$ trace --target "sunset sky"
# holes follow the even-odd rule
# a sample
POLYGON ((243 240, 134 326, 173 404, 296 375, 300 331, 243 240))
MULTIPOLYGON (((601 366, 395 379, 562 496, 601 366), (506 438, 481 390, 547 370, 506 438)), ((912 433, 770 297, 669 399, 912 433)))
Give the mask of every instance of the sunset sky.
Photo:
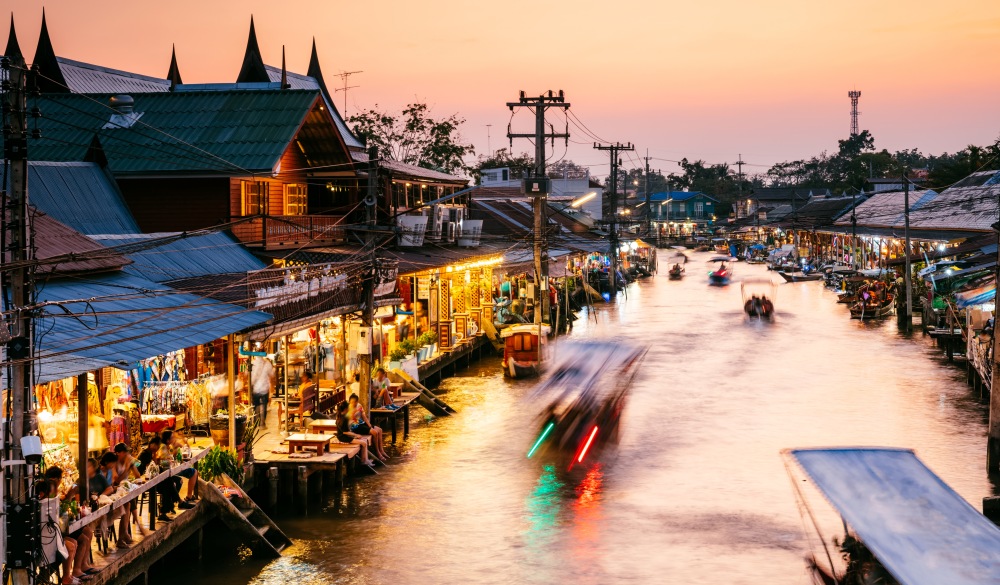
MULTIPOLYGON (((49 0, 44 6, 57 55, 156 76, 165 76, 173 42, 186 83, 233 81, 241 65, 251 13, 266 63, 278 65, 285 44, 289 69, 305 73, 312 37, 316 37, 327 83, 336 86, 338 71, 364 71, 350 78, 347 114, 376 105, 395 111, 411 101, 426 101, 440 117, 456 112, 468 120, 462 133, 482 153, 487 151, 487 123, 493 149, 508 145, 504 136, 511 116, 504 105, 523 89, 531 93, 563 89, 577 116, 601 139, 633 142, 639 151, 660 159, 696 158, 732 164, 741 153, 751 173, 765 170, 771 163, 830 151, 849 132, 849 89, 861 89, 861 128, 873 131, 877 146, 892 150, 913 147, 929 153, 957 150, 970 143, 987 143, 1000 136, 1000 3, 996 0, 842 0, 827 2, 781 0, 666 2, 660 0, 493 2, 451 0, 342 2, 338 1, 172 0, 168 2, 49 0)), ((12 3, 19 39, 28 59, 34 54, 41 17, 41 3, 19 0, 12 3)), ((606 156, 591 149, 592 140, 571 127, 574 137, 566 157, 590 166, 597 176, 608 173, 606 156)), ((651 165, 668 173, 678 170, 674 162, 654 160, 651 165)), ((514 120, 516 132, 531 127, 525 111, 514 120)), ((520 140, 514 150, 530 151, 532 145, 520 140)), ((557 128, 563 126, 562 114, 553 114, 557 128)), ((565 155, 561 142, 552 161, 565 155)))

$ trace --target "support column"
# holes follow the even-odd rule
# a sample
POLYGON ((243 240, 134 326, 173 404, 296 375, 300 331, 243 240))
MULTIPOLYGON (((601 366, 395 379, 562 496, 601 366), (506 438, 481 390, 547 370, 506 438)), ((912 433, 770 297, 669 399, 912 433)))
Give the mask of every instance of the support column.
POLYGON ((236 424, 235 401, 235 337, 232 335, 228 335, 226 344, 227 350, 226 362, 227 366, 227 375, 229 388, 228 401, 229 423, 229 448, 235 451, 236 447, 236 424))
POLYGON ((438 337, 438 346, 441 351, 447 351, 451 349, 453 345, 451 311, 451 281, 446 275, 439 280, 438 319, 437 327, 438 337))
POLYGON ((78 465, 79 479, 77 483, 79 487, 79 496, 81 504, 87 503, 89 498, 86 468, 89 451, 89 394, 88 375, 84 373, 79 375, 76 380, 78 400, 78 465))

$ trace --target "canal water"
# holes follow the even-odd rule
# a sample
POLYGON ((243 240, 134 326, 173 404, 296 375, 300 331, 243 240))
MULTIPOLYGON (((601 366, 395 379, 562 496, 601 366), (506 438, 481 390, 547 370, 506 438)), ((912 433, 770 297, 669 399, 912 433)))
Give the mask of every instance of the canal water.
MULTIPOLYGON (((776 285, 776 322, 745 321, 739 283, 721 289, 707 287, 707 255, 694 254, 683 282, 669 281, 664 274, 631 285, 618 303, 581 314, 572 336, 649 344, 650 351, 632 393, 617 454, 572 480, 525 456, 533 438, 533 417, 541 407, 526 398, 533 382, 504 380, 497 360, 487 360, 443 384, 445 399, 461 412, 449 419, 427 420, 418 408, 410 437, 380 476, 361 479, 313 508, 307 517, 278 514, 279 522, 296 544, 280 559, 265 564, 254 559, 186 565, 153 581, 190 584, 577 583, 811 584, 803 559, 809 550, 818 551, 816 538, 807 536, 780 450, 802 446, 869 445, 909 447, 977 509, 982 497, 996 492, 984 474, 986 412, 964 383, 964 371, 948 365, 928 339, 899 335, 893 322, 863 323, 849 319, 847 308, 818 282, 776 285)), ((834 536, 839 524, 820 497, 806 493, 809 505, 834 536)), ((736 265, 736 278, 770 275, 762 266, 736 265)))

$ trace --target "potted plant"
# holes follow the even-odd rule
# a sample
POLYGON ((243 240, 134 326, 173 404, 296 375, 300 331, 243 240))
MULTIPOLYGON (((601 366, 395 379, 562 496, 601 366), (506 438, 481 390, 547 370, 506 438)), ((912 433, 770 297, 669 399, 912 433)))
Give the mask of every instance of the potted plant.
POLYGON ((207 481, 211 482, 224 473, 238 483, 242 483, 243 477, 243 470, 236 452, 230 449, 221 447, 217 445, 212 447, 206 455, 199 461, 195 465, 200 476, 207 481))
POLYGON ((426 359, 430 359, 436 351, 436 346, 437 337, 435 333, 430 331, 427 331, 420 335, 417 341, 417 345, 423 348, 425 352, 426 359))
MULTIPOLYGON (((229 424, 230 418, 228 410, 224 409, 220 409, 214 414, 209 417, 209 428, 215 445, 229 445, 229 424)), ((246 415, 237 413, 235 416, 236 438, 235 444, 242 444, 246 427, 247 419, 246 415)))

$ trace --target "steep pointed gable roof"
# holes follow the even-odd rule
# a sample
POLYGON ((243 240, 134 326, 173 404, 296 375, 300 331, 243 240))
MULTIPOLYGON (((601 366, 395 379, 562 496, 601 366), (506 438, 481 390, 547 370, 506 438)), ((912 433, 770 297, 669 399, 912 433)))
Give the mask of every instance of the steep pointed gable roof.
POLYGON ((171 84, 171 89, 178 85, 183 83, 177 62, 175 46, 172 45, 172 52, 170 64, 167 77, 171 84))
POLYGON ((313 39, 310 59, 307 71, 307 76, 314 78, 317 84, 323 93, 327 100, 332 102, 332 97, 325 83, 319 62, 315 37, 313 39))
POLYGON ((238 83, 265 83, 270 81, 260 51, 255 31, 255 27, 252 15, 247 46, 242 66, 236 81, 238 83))
POLYGON ((62 72, 49 35, 44 8, 39 39, 34 58, 33 69, 38 75, 38 88, 44 93, 66 93, 70 91, 62 72))
POLYGON ((11 16, 10 27, 8 41, 5 50, 3 54, 17 64, 23 65, 25 63, 23 55, 16 36, 13 14, 11 16))

